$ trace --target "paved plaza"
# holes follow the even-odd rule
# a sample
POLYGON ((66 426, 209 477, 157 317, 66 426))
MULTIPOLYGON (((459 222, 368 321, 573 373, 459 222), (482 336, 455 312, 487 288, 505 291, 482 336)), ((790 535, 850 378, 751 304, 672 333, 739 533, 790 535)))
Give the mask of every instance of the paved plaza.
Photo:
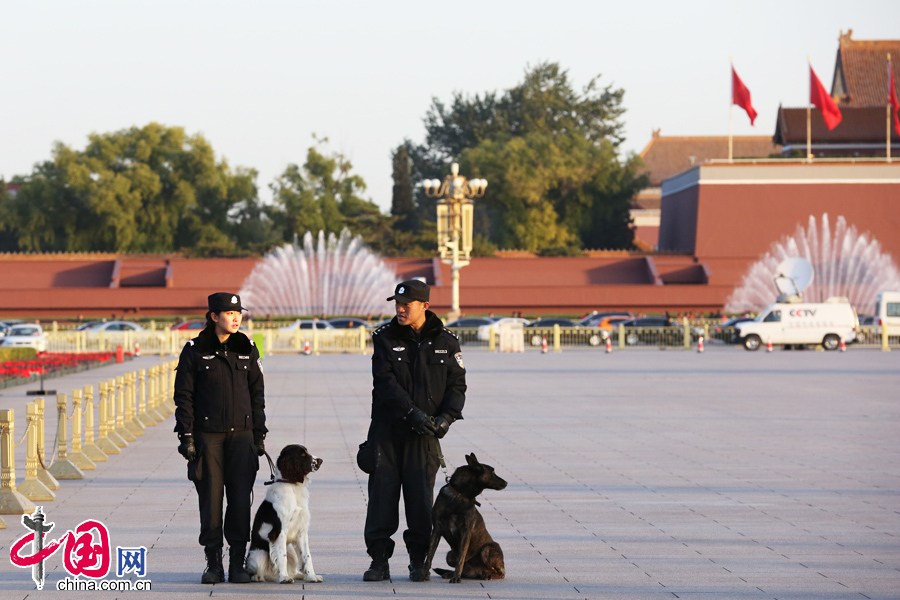
MULTIPOLYGON (((480 502, 487 526, 506 554, 506 580, 410 583, 401 538, 391 563, 392 581, 365 584, 360 577, 368 565, 362 538, 366 501, 366 479, 353 460, 368 425, 371 377, 368 355, 272 356, 265 358, 270 454, 288 443, 302 443, 326 462, 312 478, 310 542, 321 584, 199 584, 204 561, 198 538, 197 496, 187 479, 170 417, 79 481, 64 481, 55 501, 42 503, 54 537, 90 518, 102 521, 110 530, 112 548, 146 546, 151 592, 68 593, 68 597, 241 598, 305 598, 664 599, 819 599, 900 598, 900 353, 850 348, 846 353, 805 351, 748 352, 735 348, 709 347, 704 354, 679 350, 571 350, 558 354, 499 354, 463 349, 470 386, 464 420, 453 425, 442 446, 451 470, 471 451, 510 483, 504 491, 486 491, 480 502)), ((59 552, 48 560, 45 591, 36 591, 29 571, 9 564, 9 546, 26 531, 15 516, 3 516, 8 528, 0 531, 0 599, 60 597, 55 585, 65 574, 59 552)), ((46 386, 63 392, 159 361, 145 356, 133 362, 46 381, 46 386)), ((24 430, 25 391, 35 384, 0 391, 0 408, 15 408, 17 439, 24 430)), ((264 495, 268 469, 263 460, 255 491, 255 507, 264 495)), ((24 474, 23 445, 16 456, 18 481, 24 474)), ((446 544, 442 542, 434 566, 443 566, 446 544)), ((56 421, 51 412, 47 427, 49 445, 56 421)))

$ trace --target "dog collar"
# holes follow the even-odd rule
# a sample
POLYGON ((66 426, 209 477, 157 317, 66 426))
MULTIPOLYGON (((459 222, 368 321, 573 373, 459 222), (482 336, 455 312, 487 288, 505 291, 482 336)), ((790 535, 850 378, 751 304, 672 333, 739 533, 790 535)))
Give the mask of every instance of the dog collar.
POLYGON ((471 499, 465 496, 460 493, 454 488, 448 484, 446 487, 452 495, 459 499, 461 499, 467 502, 471 502, 476 506, 482 506, 476 499, 471 499))

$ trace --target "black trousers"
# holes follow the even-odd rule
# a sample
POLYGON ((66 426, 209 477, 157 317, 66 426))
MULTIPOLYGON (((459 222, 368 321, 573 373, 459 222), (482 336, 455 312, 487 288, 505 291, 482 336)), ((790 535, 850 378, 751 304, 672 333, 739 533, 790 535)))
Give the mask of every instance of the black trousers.
POLYGON ((199 543, 203 546, 222 546, 224 537, 230 547, 248 543, 250 538, 251 500, 253 486, 259 466, 259 461, 253 441, 253 431, 248 431, 221 433, 195 432, 198 453, 203 457, 202 480, 194 483, 198 494, 201 525, 199 543), (227 497, 227 506, 225 510, 223 528, 223 502, 227 497))
POLYGON ((379 446, 379 463, 375 472, 369 475, 367 516, 364 533, 367 550, 371 557, 383 551, 388 558, 393 555, 394 543, 391 537, 399 528, 399 503, 401 491, 403 495, 407 525, 403 538, 410 555, 424 557, 428 547, 432 529, 433 490, 439 463, 435 437, 414 434, 405 423, 394 425, 388 422, 373 421, 368 438, 379 446))

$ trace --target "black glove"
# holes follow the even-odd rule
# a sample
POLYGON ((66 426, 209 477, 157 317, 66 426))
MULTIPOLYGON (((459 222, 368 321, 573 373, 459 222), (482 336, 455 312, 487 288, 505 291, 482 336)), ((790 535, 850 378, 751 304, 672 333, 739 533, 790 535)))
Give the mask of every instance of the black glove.
POLYGON ((443 438, 448 431, 450 426, 454 421, 452 417, 446 414, 441 414, 434 418, 435 432, 435 436, 439 439, 443 438))
POLYGON ((256 447, 256 451, 258 456, 262 457, 265 453, 264 436, 254 436, 254 443, 256 447))
POLYGON ((194 461, 197 457, 196 451, 192 434, 188 433, 183 434, 179 434, 180 445, 178 447, 178 451, 188 462, 194 461))
POLYGON ((434 418, 426 414, 420 409, 416 407, 412 407, 408 412, 406 418, 414 432, 420 435, 428 435, 435 436, 435 431, 434 418))

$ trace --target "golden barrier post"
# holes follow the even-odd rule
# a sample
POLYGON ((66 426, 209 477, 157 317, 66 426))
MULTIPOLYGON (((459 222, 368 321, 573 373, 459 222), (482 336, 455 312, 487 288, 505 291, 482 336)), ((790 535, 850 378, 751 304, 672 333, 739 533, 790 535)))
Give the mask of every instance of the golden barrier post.
POLYGON ((176 407, 174 400, 174 378, 175 368, 177 365, 177 361, 171 361, 161 367, 164 374, 165 387, 163 391, 163 398, 169 414, 174 414, 176 407))
POLYGON ((496 352, 495 328, 494 325, 490 325, 488 329, 488 333, 489 337, 488 346, 490 352, 496 352))
POLYGON ((14 452, 15 445, 14 438, 14 411, 10 409, 2 409, 0 413, 0 514, 17 515, 34 513, 36 506, 16 489, 16 483, 14 452))
MULTIPOLYGON (((106 382, 99 382, 99 435, 96 444, 98 448, 107 455, 121 454, 120 447, 111 437, 110 417, 108 393, 108 387, 106 382)), ((125 443, 123 439, 122 443, 124 448, 125 443)))
POLYGON ((68 457, 70 461, 82 470, 95 470, 96 466, 82 451, 82 390, 73 390, 72 444, 72 450, 68 457))
POLYGON ((129 431, 125 425, 125 389, 124 379, 121 375, 111 380, 115 383, 114 384, 116 403, 116 423, 115 432, 123 439, 127 442, 131 442, 136 441, 136 437, 129 431))
POLYGON ((84 479, 84 474, 73 462, 68 459, 67 422, 69 418, 66 413, 67 407, 67 394, 57 394, 57 401, 58 423, 58 453, 56 461, 52 464, 48 470, 57 480, 78 479, 84 479))
POLYGON ((687 351, 691 351, 691 332, 689 322, 687 316, 682 316, 683 338, 683 349, 687 351))
POLYGON ((37 474, 38 478, 48 489, 53 490, 59 489, 60 485, 58 481, 51 475, 47 469, 45 461, 46 454, 45 449, 44 410, 45 402, 44 398, 35 398, 34 403, 37 410, 37 447, 38 467, 37 474))
POLYGON ((359 326, 359 335, 360 353, 365 355, 366 351, 367 333, 364 325, 359 326))
POLYGON ((174 403, 174 365, 177 365, 177 361, 171 361, 160 366, 162 381, 162 386, 160 391, 161 401, 164 405, 166 409, 167 415, 174 414, 176 407, 174 403))
POLYGON ((618 329, 618 346, 619 350, 625 350, 625 327, 621 324, 619 324, 618 329))
POLYGON ((37 421, 37 406, 33 403, 28 403, 26 407, 26 448, 25 479, 18 487, 18 491, 31 501, 50 501, 56 498, 54 493, 38 479, 38 467, 37 436, 38 432, 37 421))
POLYGON ((144 432, 144 425, 137 419, 136 412, 136 402, 137 398, 136 389, 136 372, 129 372, 124 376, 125 388, 125 400, 126 404, 125 417, 125 426, 134 436, 142 436, 144 432))
POLYGON ((886 324, 882 324, 882 345, 881 350, 884 352, 888 352, 891 350, 889 345, 888 332, 888 328, 886 324))
POLYGON ((146 369, 141 369, 138 373, 138 385, 140 397, 139 408, 139 417, 145 426, 154 426, 163 419, 156 414, 151 404, 148 404, 147 391, 147 374, 146 369))
POLYGON ((559 324, 553 324, 553 351, 559 353, 557 352, 561 352, 561 346, 560 342, 561 332, 559 324))
POLYGON ((109 422, 108 435, 110 439, 117 447, 122 448, 126 447, 128 443, 117 431, 117 387, 115 378, 109 378, 107 381, 108 405, 108 414, 109 422))
POLYGON ((93 386, 87 384, 84 388, 84 413, 85 417, 84 430, 84 443, 82 446, 82 451, 93 463, 108 461, 108 457, 97 445, 94 440, 94 417, 93 386))

